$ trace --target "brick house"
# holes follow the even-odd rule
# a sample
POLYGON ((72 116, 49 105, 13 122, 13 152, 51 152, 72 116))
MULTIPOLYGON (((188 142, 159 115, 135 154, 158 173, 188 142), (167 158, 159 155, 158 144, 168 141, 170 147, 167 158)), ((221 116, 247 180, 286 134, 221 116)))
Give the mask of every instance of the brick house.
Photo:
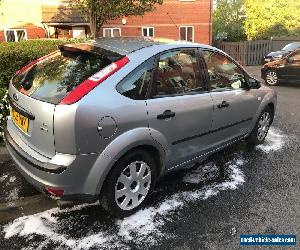
MULTIPOLYGON (((137 36, 162 37, 177 40, 184 40, 210 44, 211 42, 211 28, 212 0, 164 0, 163 5, 157 7, 155 11, 146 14, 142 17, 126 17, 111 21, 104 25, 99 35, 107 37, 116 36, 137 36)), ((89 24, 86 19, 81 16, 78 11, 70 8, 66 0, 4 0, 0 7, 0 41, 16 41, 26 39, 44 38, 47 37, 56 38, 85 37, 90 34, 89 24), (26 15, 24 15, 24 9, 26 9, 26 15)))
POLYGON ((122 20, 114 20, 105 25, 101 31, 101 36, 151 36, 168 38, 176 40, 185 40, 209 44, 211 43, 211 18, 212 0, 165 0, 163 5, 157 7, 154 12, 147 13, 142 17, 130 17, 126 18, 126 24, 122 25, 122 20))

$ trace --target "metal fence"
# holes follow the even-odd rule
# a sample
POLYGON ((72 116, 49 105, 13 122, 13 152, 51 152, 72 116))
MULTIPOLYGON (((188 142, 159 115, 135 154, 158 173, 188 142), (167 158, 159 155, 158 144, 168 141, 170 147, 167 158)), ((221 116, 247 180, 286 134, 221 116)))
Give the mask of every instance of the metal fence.
POLYGON ((275 38, 271 40, 259 40, 253 41, 231 42, 218 42, 214 45, 218 48, 226 52, 240 63, 243 65, 262 65, 263 61, 265 55, 272 51, 276 51, 282 49, 285 45, 295 41, 300 41, 300 38, 295 38, 289 37, 287 38, 275 38))

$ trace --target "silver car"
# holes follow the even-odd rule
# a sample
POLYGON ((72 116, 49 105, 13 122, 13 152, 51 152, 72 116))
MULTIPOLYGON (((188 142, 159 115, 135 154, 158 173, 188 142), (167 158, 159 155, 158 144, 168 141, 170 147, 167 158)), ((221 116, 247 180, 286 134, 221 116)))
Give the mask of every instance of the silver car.
POLYGON ((9 96, 11 115, 8 119, 5 135, 7 148, 20 171, 29 182, 47 195, 65 200, 95 201, 99 199, 106 210, 118 216, 126 216, 131 214, 143 205, 160 177, 171 171, 190 166, 229 145, 243 139, 252 144, 259 144, 263 142, 274 117, 276 102, 276 93, 248 75, 240 65, 224 52, 210 46, 184 42, 167 42, 137 38, 104 38, 81 44, 61 46, 59 50, 36 61, 19 70, 12 79, 9 88, 9 96))

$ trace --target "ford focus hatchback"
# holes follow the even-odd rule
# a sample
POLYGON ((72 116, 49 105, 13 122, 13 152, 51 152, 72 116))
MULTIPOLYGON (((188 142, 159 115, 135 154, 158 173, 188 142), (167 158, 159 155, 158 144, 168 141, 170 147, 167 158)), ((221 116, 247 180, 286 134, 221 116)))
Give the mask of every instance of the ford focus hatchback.
POLYGON ((238 63, 222 51, 209 46, 183 42, 160 42, 152 40, 135 38, 112 38, 97 40, 82 44, 61 46, 58 50, 20 69, 12 79, 9 88, 10 115, 5 133, 7 147, 18 168, 25 178, 42 192, 48 195, 65 200, 94 201, 99 199, 106 210, 118 216, 127 216, 143 205, 160 177, 173 170, 182 168, 203 160, 209 155, 235 142, 244 139, 253 144, 263 143, 273 119, 276 105, 276 93, 249 76, 238 63))

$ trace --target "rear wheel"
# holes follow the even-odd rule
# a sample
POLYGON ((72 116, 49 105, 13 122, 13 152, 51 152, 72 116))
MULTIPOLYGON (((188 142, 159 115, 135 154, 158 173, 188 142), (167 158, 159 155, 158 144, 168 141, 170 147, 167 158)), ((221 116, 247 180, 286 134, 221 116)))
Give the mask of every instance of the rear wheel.
POLYGON ((110 213, 119 217, 129 216, 139 209, 146 200, 153 189, 156 177, 156 163, 155 161, 148 152, 141 150, 137 150, 136 152, 132 152, 126 155, 121 159, 116 164, 108 175, 104 185, 101 200, 102 206, 110 213))
POLYGON ((278 85, 279 81, 278 83, 278 76, 277 72, 273 70, 269 70, 268 72, 267 70, 266 77, 266 83, 271 86, 273 86, 278 85))
POLYGON ((273 114, 270 108, 271 107, 266 107, 260 115, 256 124, 253 130, 247 139, 248 143, 255 145, 261 144, 264 142, 265 138, 266 137, 273 118, 273 114))

